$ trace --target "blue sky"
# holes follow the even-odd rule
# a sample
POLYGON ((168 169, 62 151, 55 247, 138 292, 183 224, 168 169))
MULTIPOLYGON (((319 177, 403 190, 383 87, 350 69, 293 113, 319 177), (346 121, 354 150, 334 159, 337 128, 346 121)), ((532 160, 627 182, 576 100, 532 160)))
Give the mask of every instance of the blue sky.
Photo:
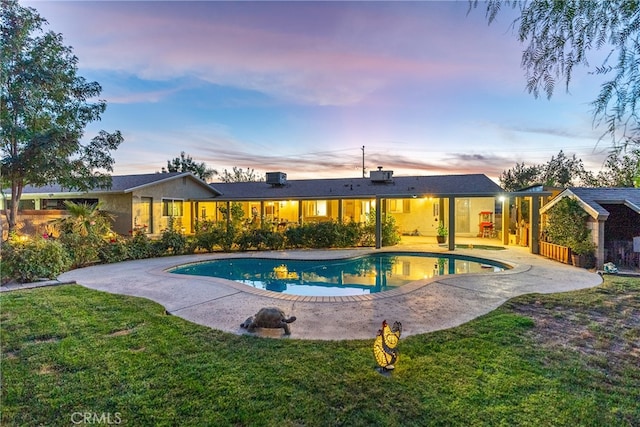
POLYGON ((467 1, 449 2, 154 2, 23 1, 49 21, 48 29, 61 33, 79 59, 80 76, 100 82, 108 107, 101 120, 87 128, 87 140, 101 129, 122 131, 125 141, 115 153, 115 174, 154 173, 182 151, 216 169, 253 168, 257 172, 284 171, 290 179, 362 176, 362 145, 367 172, 381 166, 397 175, 484 173, 496 181, 500 173, 518 163, 544 163, 561 150, 580 157, 589 169, 600 170, 608 145, 597 140, 603 131, 593 128, 590 102, 596 97, 601 81, 585 69, 575 74, 568 94, 560 84, 552 99, 536 99, 526 92, 524 71, 520 68, 521 47, 510 26, 514 14, 508 10, 489 27, 480 8, 467 15, 467 1))

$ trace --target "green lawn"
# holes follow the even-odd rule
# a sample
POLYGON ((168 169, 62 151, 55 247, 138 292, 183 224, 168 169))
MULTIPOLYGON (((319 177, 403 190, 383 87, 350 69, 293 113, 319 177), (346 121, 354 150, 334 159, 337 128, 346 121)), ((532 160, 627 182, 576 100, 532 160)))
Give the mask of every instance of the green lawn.
POLYGON ((428 425, 630 426, 640 426, 640 279, 608 277, 603 285, 590 290, 554 295, 530 295, 513 300, 501 308, 477 320, 454 329, 405 338, 400 341, 400 359, 391 376, 383 376, 375 371, 371 340, 334 342, 265 339, 221 333, 166 314, 161 306, 144 299, 107 294, 72 285, 5 293, 1 295, 2 385, 2 426, 72 425, 87 414, 88 421, 137 426, 153 425, 278 426, 424 426, 428 425))

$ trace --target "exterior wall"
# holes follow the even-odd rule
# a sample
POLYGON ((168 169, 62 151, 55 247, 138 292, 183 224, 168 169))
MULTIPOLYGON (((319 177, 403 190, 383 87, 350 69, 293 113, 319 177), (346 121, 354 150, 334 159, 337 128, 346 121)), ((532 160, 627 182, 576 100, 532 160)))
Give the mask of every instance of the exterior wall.
MULTIPOLYGON (((57 219, 65 218, 67 215, 66 211, 56 210, 21 210, 18 216, 16 226, 16 231, 22 234, 33 235, 37 234, 42 235, 46 233, 49 235, 55 235, 55 229, 51 224, 51 222, 57 219)), ((8 238, 8 230, 5 212, 4 210, 0 212, 2 216, 0 221, 2 225, 2 239, 5 240, 8 238)))
MULTIPOLYGON (((177 225, 189 233, 193 231, 193 220, 196 216, 196 212, 192 210, 192 203, 188 202, 189 199, 204 199, 212 197, 212 193, 206 188, 187 177, 182 177, 142 188, 131 193, 108 194, 94 193, 59 195, 45 197, 26 194, 20 199, 31 206, 35 206, 36 210, 21 210, 18 219, 18 231, 27 234, 37 233, 42 234, 50 228, 47 224, 52 220, 66 216, 66 211, 56 210, 38 210, 44 203, 44 199, 78 199, 85 200, 89 198, 96 199, 102 204, 101 208, 114 216, 113 231, 119 234, 127 235, 137 226, 146 225, 143 220, 145 216, 143 211, 145 198, 152 201, 152 213, 148 233, 157 234, 168 227, 171 217, 163 215, 163 199, 183 200, 183 213, 176 221, 177 225)), ((6 221, 2 219, 2 234, 4 240, 7 236, 7 230, 6 221)))
POLYGON ((619 204, 601 204, 610 214, 603 226, 603 237, 606 232, 606 237, 602 238, 603 242, 602 257, 604 263, 609 262, 615 263, 618 267, 629 268, 635 268, 640 267, 640 253, 633 252, 633 241, 634 237, 640 236, 640 213, 635 212, 627 206, 619 204))
POLYGON ((118 234, 127 235, 132 228, 131 217, 131 194, 110 194, 100 196, 99 200, 102 205, 102 209, 114 216, 113 231, 118 234))
POLYGON ((406 235, 436 236, 436 230, 441 220, 446 220, 440 214, 443 209, 447 210, 446 204, 435 198, 414 198, 409 199, 403 199, 387 200, 387 214, 392 215, 401 234, 406 235))
POLYGON ((600 227, 600 222, 596 219, 589 217, 587 220, 586 226, 590 232, 591 241, 593 242, 596 247, 595 255, 596 259, 596 268, 603 268, 604 261, 604 235, 601 236, 601 232, 604 232, 604 223, 602 223, 602 227, 600 227), (601 237, 602 239, 602 245, 601 242, 601 237))
POLYGON ((149 234, 158 234, 168 227, 171 219, 171 215, 164 215, 163 210, 163 200, 171 199, 182 201, 182 215, 178 217, 174 218, 174 225, 181 228, 188 233, 193 232, 195 213, 193 203, 188 202, 189 199, 204 199, 212 197, 211 192, 199 185, 187 177, 183 177, 154 185, 151 185, 135 191, 131 193, 131 203, 130 222, 126 231, 131 230, 137 225, 140 226, 140 218, 144 217, 143 207, 144 199, 152 199, 152 207, 151 224, 148 230, 149 234))
MULTIPOLYGON (((29 234, 42 234, 46 233, 55 235, 55 231, 50 223, 55 220, 68 216, 66 210, 20 210, 18 216, 17 229, 20 233, 29 234)), ((101 210, 105 211, 114 216, 113 230, 117 233, 126 235, 131 229, 131 225, 130 221, 131 215, 131 196, 127 194, 121 195, 100 195, 96 198, 101 205, 101 210)), ((3 232, 3 238, 7 238, 6 222, 3 218, 2 224, 3 232)), ((40 206, 40 199, 35 199, 35 206, 40 206)), ((86 195, 82 197, 76 197, 78 199, 87 199, 86 195)), ((26 196, 23 200, 34 200, 26 196)), ((74 197, 69 197, 65 200, 73 200, 74 197)))

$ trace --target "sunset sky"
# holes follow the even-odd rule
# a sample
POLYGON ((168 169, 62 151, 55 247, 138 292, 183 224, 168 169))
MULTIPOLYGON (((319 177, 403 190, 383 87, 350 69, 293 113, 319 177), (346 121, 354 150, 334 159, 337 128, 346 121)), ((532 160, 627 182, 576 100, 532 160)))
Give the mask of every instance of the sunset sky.
POLYGON ((516 15, 509 9, 488 27, 481 7, 467 15, 468 2, 158 2, 22 1, 49 21, 48 29, 60 33, 79 59, 80 76, 100 82, 108 107, 101 120, 87 128, 87 140, 101 129, 122 131, 125 141, 115 153, 115 174, 153 173, 182 151, 220 171, 234 167, 253 168, 257 172, 284 171, 289 179, 362 176, 362 149, 364 145, 366 173, 380 165, 398 175, 484 173, 496 181, 500 173, 518 163, 545 163, 562 149, 569 155, 576 154, 591 170, 599 170, 606 155, 607 141, 597 143, 602 130, 593 128, 590 102, 596 98, 601 80, 584 69, 576 73, 568 94, 560 84, 551 100, 536 99, 525 90, 525 75, 520 66, 522 48, 509 24, 516 15))

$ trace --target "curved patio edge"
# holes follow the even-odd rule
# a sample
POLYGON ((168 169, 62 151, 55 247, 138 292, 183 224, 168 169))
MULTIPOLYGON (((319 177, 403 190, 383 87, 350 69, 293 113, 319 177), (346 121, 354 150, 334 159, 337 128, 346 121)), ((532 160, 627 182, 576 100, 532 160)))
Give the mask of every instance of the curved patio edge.
MULTIPOLYGON (((403 337, 457 326, 492 311, 509 299, 522 294, 563 292, 597 286, 603 279, 596 273, 551 261, 516 248, 501 251, 469 250, 456 250, 455 254, 480 257, 512 265, 512 269, 501 272, 445 276, 412 283, 396 289, 372 295, 332 297, 308 297, 280 294, 217 278, 173 274, 166 271, 181 264, 231 257, 256 257, 310 259, 336 259, 376 252, 372 249, 280 251, 247 253, 189 255, 141 260, 93 266, 66 272, 57 279, 61 282, 75 282, 88 288, 114 293, 148 298, 164 306, 167 312, 195 323, 235 334, 245 333, 239 324, 265 306, 278 306, 288 315, 294 315, 298 318, 292 325, 290 338, 324 340, 373 339, 383 320, 403 322, 403 337)), ((388 249, 394 252, 433 252, 424 248, 395 248, 388 249)), ((260 330, 257 335, 276 337, 281 336, 281 330, 260 330)))

